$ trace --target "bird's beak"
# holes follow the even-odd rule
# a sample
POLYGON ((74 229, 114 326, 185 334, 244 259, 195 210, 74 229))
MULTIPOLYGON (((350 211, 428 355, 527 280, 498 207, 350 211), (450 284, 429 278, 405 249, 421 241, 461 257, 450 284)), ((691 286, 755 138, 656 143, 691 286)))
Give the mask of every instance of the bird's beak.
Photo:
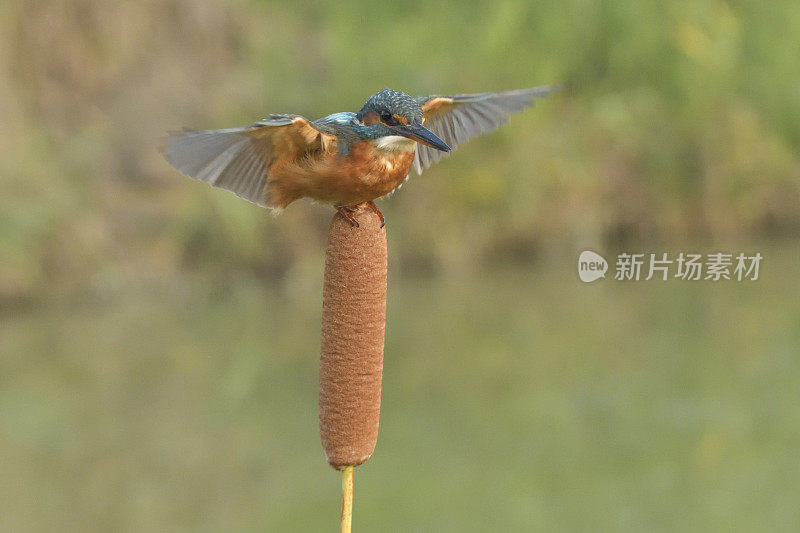
POLYGON ((425 145, 447 152, 452 150, 445 142, 432 132, 426 128, 417 120, 412 123, 407 125, 403 125, 393 128, 395 132, 401 135, 425 145))

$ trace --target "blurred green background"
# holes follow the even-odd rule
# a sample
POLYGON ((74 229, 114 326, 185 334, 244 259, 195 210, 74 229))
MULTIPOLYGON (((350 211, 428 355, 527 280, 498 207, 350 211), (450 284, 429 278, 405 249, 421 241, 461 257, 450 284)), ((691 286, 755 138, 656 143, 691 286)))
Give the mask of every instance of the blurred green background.
POLYGON ((335 111, 358 110, 367 96, 387 86, 415 94, 491 91, 562 82, 568 87, 493 134, 471 142, 379 205, 388 218, 390 277, 381 435, 375 456, 356 472, 355 531, 796 531, 800 524, 800 356, 800 3, 649 1, 338 2, 8 0, 0 3, 0 488, 0 531, 333 531, 338 525, 340 477, 326 465, 318 440, 316 402, 322 269, 329 208, 299 201, 279 217, 176 173, 155 149, 167 129, 228 127, 250 123, 272 112, 301 113, 313 119, 335 111), (764 257, 758 282, 578 282, 576 256, 588 247, 613 259, 617 252, 760 252, 764 257))

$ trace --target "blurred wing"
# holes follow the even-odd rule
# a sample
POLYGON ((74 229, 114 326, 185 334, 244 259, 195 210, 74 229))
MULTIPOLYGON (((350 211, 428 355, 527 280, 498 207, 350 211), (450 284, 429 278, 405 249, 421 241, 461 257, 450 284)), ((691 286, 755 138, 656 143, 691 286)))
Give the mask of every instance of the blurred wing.
POLYGON ((295 159, 306 153, 322 149, 329 142, 330 137, 312 126, 304 117, 297 115, 271 115, 266 119, 247 127, 218 130, 186 131, 170 135, 162 151, 168 161, 178 170, 191 178, 206 182, 212 186, 233 192, 238 196, 263 207, 267 207, 267 180, 271 166, 279 158, 295 159))
MULTIPOLYGON (((424 125, 448 144, 454 150, 458 145, 474 137, 494 130, 508 121, 509 115, 520 111, 535 104, 535 99, 545 97, 559 87, 545 86, 536 88, 518 90, 496 93, 483 93, 448 96, 439 96, 435 95, 422 97, 416 99, 421 106, 424 114, 424 125)), ((418 143, 413 166, 419 174, 448 153, 418 143)))

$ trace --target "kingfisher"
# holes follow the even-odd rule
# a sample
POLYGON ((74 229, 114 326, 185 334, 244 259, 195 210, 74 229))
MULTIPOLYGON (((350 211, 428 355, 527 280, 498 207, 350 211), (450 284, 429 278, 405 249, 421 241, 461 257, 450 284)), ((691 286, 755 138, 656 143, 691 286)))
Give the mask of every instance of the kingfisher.
POLYGON ((494 130, 508 121, 510 115, 530 106, 553 91, 555 85, 502 92, 450 95, 431 95, 414 98, 400 91, 385 89, 369 97, 359 112, 340 112, 315 120, 292 114, 271 114, 265 119, 245 127, 201 131, 185 130, 170 135, 161 150, 172 166, 189 177, 232 192, 242 198, 278 213, 296 200, 304 198, 332 205, 354 226, 359 226, 354 214, 365 205, 377 214, 383 227, 386 220, 373 201, 398 189, 408 179, 412 166, 418 175, 468 139, 494 130))

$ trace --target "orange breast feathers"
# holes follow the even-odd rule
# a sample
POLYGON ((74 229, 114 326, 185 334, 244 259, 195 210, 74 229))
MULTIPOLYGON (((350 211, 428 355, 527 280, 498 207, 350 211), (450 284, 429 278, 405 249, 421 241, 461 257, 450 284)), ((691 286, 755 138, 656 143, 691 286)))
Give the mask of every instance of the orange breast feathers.
POLYGON ((414 147, 409 145, 410 150, 387 150, 379 147, 371 141, 359 141, 352 144, 348 155, 342 157, 337 150, 323 151, 315 157, 287 162, 272 167, 268 181, 268 196, 267 203, 268 207, 283 208, 296 199, 307 197, 321 202, 344 206, 354 205, 373 200, 391 192, 404 182, 410 171, 414 157, 414 147))

